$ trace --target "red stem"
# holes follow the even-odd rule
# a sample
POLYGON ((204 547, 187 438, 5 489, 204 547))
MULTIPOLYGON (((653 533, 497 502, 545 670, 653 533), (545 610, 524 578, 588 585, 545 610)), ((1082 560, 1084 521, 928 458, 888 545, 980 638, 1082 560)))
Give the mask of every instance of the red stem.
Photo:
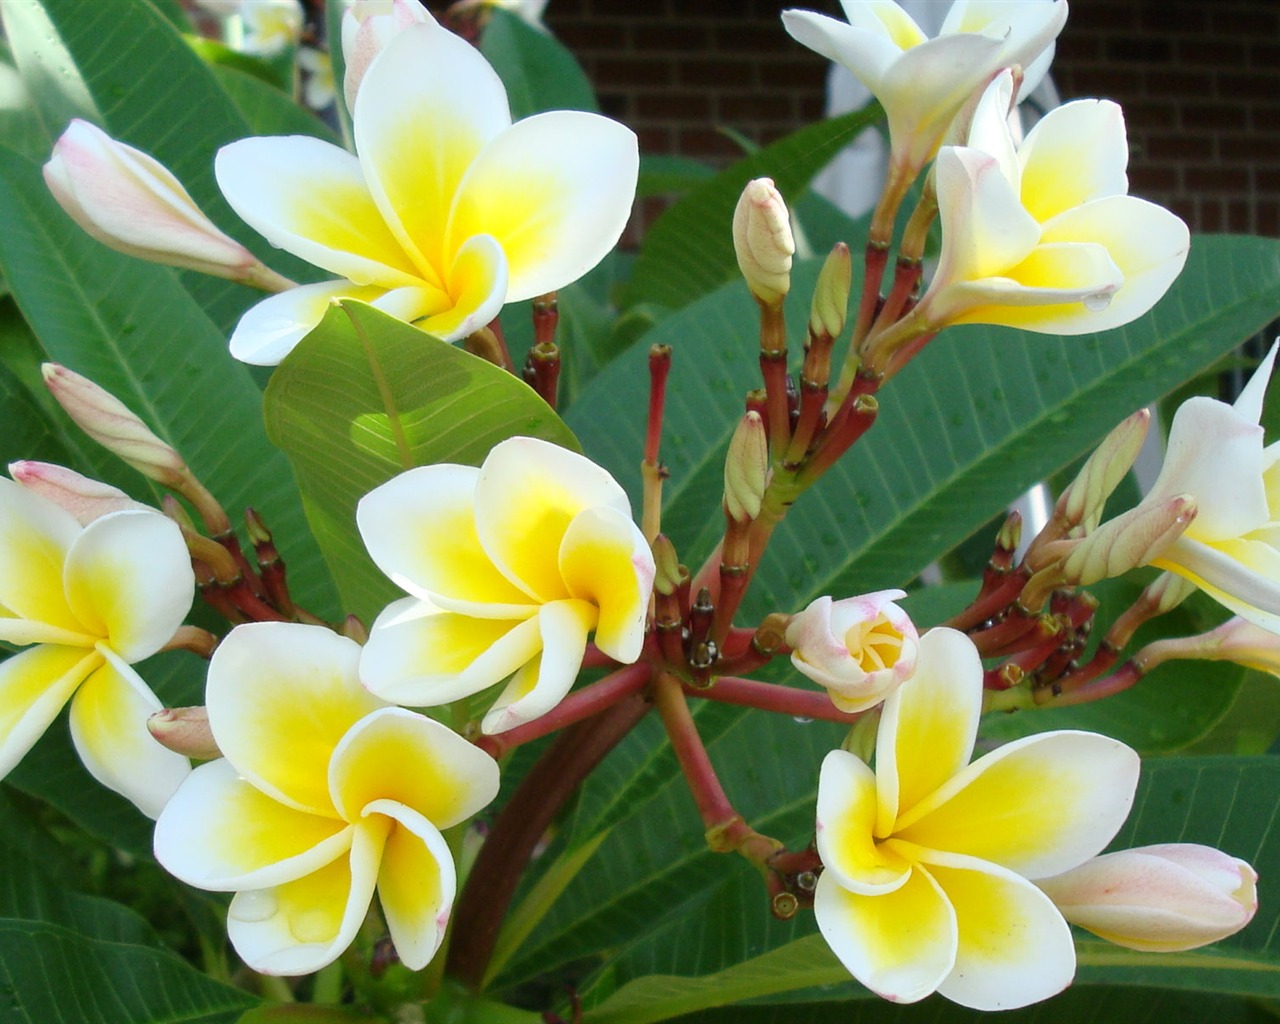
POLYGON ((454 930, 446 965, 446 973, 474 991, 481 991, 502 923, 531 854, 564 805, 585 778, 643 717, 650 705, 636 693, 590 719, 578 723, 564 730, 527 774, 498 815, 472 867, 452 915, 454 930))
POLYGON ((685 692, 693 696, 739 706, 746 706, 794 717, 835 722, 852 726, 866 712, 848 713, 836 708, 827 694, 796 689, 780 685, 729 676, 717 678, 709 689, 686 688, 685 692))

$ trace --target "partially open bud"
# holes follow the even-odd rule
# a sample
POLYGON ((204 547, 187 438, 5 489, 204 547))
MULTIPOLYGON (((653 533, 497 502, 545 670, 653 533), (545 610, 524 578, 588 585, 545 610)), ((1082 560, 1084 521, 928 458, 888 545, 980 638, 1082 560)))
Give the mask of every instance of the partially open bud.
POLYGON ((778 307, 789 290, 791 265, 795 247, 786 205, 771 179, 759 178, 749 182, 743 192, 735 211, 733 223, 733 237, 739 267, 751 291, 758 301, 767 306, 778 307))
POLYGON ((918 632, 908 616, 893 601, 906 596, 902 590, 887 590, 835 601, 827 595, 818 599, 792 618, 785 632, 785 641, 792 649, 791 662, 802 674, 826 688, 835 706, 845 712, 858 712, 876 705, 914 672, 919 642, 918 632))
POLYGON ((1113 578, 1156 559, 1189 528, 1196 515, 1196 501, 1189 495, 1178 495, 1162 502, 1140 505, 1109 521, 1080 541, 1066 558, 1062 567, 1063 577, 1067 582, 1078 585, 1088 585, 1103 579, 1113 578))
POLYGON ((112 512, 127 510, 156 511, 151 508, 130 498, 126 493, 112 486, 84 476, 73 470, 52 464, 34 461, 20 461, 9 464, 8 470, 12 479, 27 489, 49 499, 64 509, 84 525, 112 512))
POLYGON ((1073 481, 1059 498, 1055 511, 1073 526, 1081 525, 1086 533, 1092 531, 1100 521, 1105 502, 1133 465, 1148 433, 1151 417, 1149 410, 1142 409, 1129 416, 1113 429, 1090 456, 1073 481))
POLYGON ((158 436, 117 398, 90 380, 56 363, 44 363, 42 369, 44 381, 55 399, 85 433, 148 478, 170 487, 176 487, 188 469, 180 455, 158 436))
POLYGON ((1190 844, 1169 844, 1125 850, 1097 857, 1064 874, 1035 882, 1055 903, 1067 921, 1119 945, 1143 951, 1173 952, 1199 947, 1233 934, 1248 924, 1257 909, 1256 874, 1250 864, 1209 847, 1190 844))
POLYGON ((1230 619, 1211 631, 1194 636, 1161 639, 1148 644, 1136 656, 1146 672, 1166 661, 1187 659, 1217 661, 1227 661, 1280 677, 1280 636, 1237 616, 1230 619))
POLYGON ((165 747, 185 756, 201 760, 211 760, 222 756, 210 729, 207 710, 204 706, 161 709, 147 718, 147 727, 152 736, 165 747))
POLYGON ((343 88, 348 111, 353 111, 359 84, 372 61, 401 30, 415 23, 435 23, 432 17, 418 0, 357 0, 342 14, 341 39, 345 66, 343 88))
POLYGON ((848 245, 842 242, 836 244, 824 262, 814 290, 808 331, 815 336, 838 337, 844 329, 847 313, 852 280, 852 259, 848 245))
POLYGON ((247 249, 218 229, 201 211, 177 179, 164 166, 146 154, 117 141, 91 123, 77 119, 72 121, 54 146, 52 157, 43 167, 44 180, 57 202, 86 233, 110 248, 135 257, 252 284, 260 272, 265 273, 261 287, 273 287, 264 278, 271 275, 247 249))
POLYGON ((762 499, 769 480, 769 464, 768 441, 762 418, 753 411, 745 414, 740 421, 730 442, 725 464, 724 483, 724 501, 726 512, 735 522, 743 523, 755 520, 760 514, 762 499))
POLYGON ((689 579, 688 569, 680 564, 675 547, 666 535, 659 533, 652 543, 652 551, 655 563, 655 571, 654 588, 657 593, 668 596, 675 593, 678 588, 689 579))

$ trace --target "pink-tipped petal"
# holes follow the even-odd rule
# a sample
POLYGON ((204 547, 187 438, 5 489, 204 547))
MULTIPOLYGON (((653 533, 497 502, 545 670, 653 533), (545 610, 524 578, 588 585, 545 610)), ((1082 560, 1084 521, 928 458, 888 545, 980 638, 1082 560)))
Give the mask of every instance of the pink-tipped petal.
POLYGON ((7 478, 0 477, 0 616, 23 619, 80 634, 84 632, 84 624, 78 621, 66 602, 62 574, 66 554, 81 532, 81 527, 70 514, 46 498, 30 492, 7 478))
POLYGON ((456 889, 456 870, 447 844, 434 823, 410 808, 390 800, 379 800, 368 804, 367 813, 385 815, 395 822, 383 851, 377 886, 379 899, 398 957, 410 970, 422 970, 434 956, 445 936, 456 889))

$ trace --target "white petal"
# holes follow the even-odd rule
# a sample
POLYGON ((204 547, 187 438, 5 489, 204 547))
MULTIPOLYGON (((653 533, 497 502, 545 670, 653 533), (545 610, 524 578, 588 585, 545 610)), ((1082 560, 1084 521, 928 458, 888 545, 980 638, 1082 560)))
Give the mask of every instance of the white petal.
MULTIPOLYGON (((809 10, 785 10, 782 16, 785 29, 798 42, 830 60, 844 65, 874 94, 887 71, 901 55, 904 45, 921 43, 924 38, 917 28, 918 38, 896 43, 882 24, 874 28, 861 25, 847 25, 833 18, 809 10)), ((910 22, 909 15, 901 14, 910 22)))
POLYGON ((549 712, 568 693, 581 667, 588 633, 595 626, 597 611, 593 606, 577 599, 549 602, 542 608, 536 620, 541 630, 542 648, 540 655, 520 669, 482 720, 481 731, 489 735, 500 733, 549 712))
POLYGON ((338 745, 330 765, 329 783, 335 805, 349 821, 368 814, 375 801, 390 800, 429 820, 437 828, 448 828, 476 814, 498 795, 499 773, 494 759, 441 723, 403 708, 386 708, 371 713, 351 728, 338 745))
POLYGON ((1261 421, 1264 400, 1278 351, 1280 347, 1280 341, 1276 342, 1262 360, 1237 398, 1233 406, 1242 417, 1257 424, 1261 421))
POLYGON ((308 875, 344 854, 352 844, 353 828, 344 820, 310 814, 280 803, 249 784, 224 757, 195 768, 160 812, 155 831, 153 852, 167 871, 193 886, 214 891, 237 891, 267 888, 308 875))
POLYGON ((67 605, 63 583, 63 566, 67 552, 81 532, 81 527, 70 514, 49 500, 31 492, 6 478, 0 477, 0 616, 11 616, 55 627, 79 634, 85 630, 67 605))
POLYGON ((293 808, 322 816, 335 816, 326 777, 332 753, 343 735, 366 714, 386 705, 361 686, 357 673, 360 645, 324 627, 289 623, 268 622, 239 625, 219 644, 210 662, 206 692, 210 727, 220 749, 237 771, 262 792, 293 808))
POLYGON ((387 607, 375 622, 360 659, 360 679, 372 692, 389 701, 419 707, 439 706, 479 692, 501 681, 536 656, 542 643, 535 613, 522 620, 481 618, 439 609, 409 597, 387 607))
POLYGON ((103 656, 94 649, 41 645, 10 656, 0 664, 0 779, 7 775, 42 735, 83 680, 103 663, 103 656))
POLYGON ((607 506, 585 509, 573 518, 564 534, 559 553, 560 572, 572 597, 592 602, 599 610, 599 619, 595 627, 595 643, 604 653, 625 664, 633 663, 641 654, 655 570, 652 552, 642 533, 629 516, 607 506))
POLYGON ((155 818, 191 770, 188 759, 162 746, 149 732, 145 721, 163 706, 132 668, 104 649, 107 663, 88 676, 71 701, 70 724, 74 744, 82 762, 97 781, 130 800, 148 817, 155 818))
POLYGON ((380 861, 387 832, 386 819, 376 818, 355 828, 349 856, 340 856, 326 866, 296 880, 269 889, 242 891, 233 899, 228 913, 227 934, 240 957, 257 972, 275 975, 300 975, 314 972, 332 962, 351 944, 366 916, 376 884, 380 861))
POLYGON ((558 569, 558 555, 565 531, 575 516, 586 508, 610 507, 630 517, 629 501, 624 491, 606 471, 580 455, 540 439, 515 436, 495 446, 484 461, 476 487, 474 507, 477 533, 487 555, 506 577, 542 602, 570 596, 558 569))
POLYGON ((340 280, 299 286, 267 297, 249 309, 241 318, 230 338, 230 354, 246 364, 270 366, 277 365, 322 319, 335 299, 349 298, 369 302, 375 301, 385 293, 383 288, 357 286, 346 280, 340 280))
POLYGON ((832 874, 844 889, 864 895, 880 895, 901 887, 910 875, 911 865, 888 844, 876 843, 873 832, 877 815, 875 775, 865 763, 848 751, 834 750, 827 754, 821 767, 817 798, 816 845, 826 873, 832 874))
POLYGON ((1029 131, 1017 154, 1022 168, 1022 203, 1041 224, 1065 211, 1099 198, 1126 194, 1128 190, 1127 166, 1128 148, 1122 111, 1116 103, 1100 100, 1078 100, 1053 109, 1029 131))
POLYGON ((489 142, 476 158, 460 184, 449 224, 449 248, 474 235, 493 235, 506 256, 510 275, 508 301, 518 301, 564 287, 594 267, 616 244, 630 215, 638 173, 637 137, 626 127, 600 115, 577 111, 555 111, 527 117, 489 142))
POLYGON ((129 664, 154 654, 172 638, 190 610, 194 596, 195 581, 188 550, 177 524, 155 511, 120 511, 103 516, 87 526, 68 552, 64 576, 68 601, 79 619, 105 639, 113 651, 129 664))
POLYGON ((468 238, 456 252, 446 251, 446 288, 450 302, 418 323, 421 329, 444 341, 455 341, 466 337, 488 324, 497 316, 508 297, 509 270, 506 255, 497 241, 491 235, 479 234, 468 238))
POLYGON ((421 24, 404 27, 375 59, 361 83, 353 112, 355 142, 368 186, 390 230, 427 279, 440 286, 446 280, 453 253, 445 250, 445 232, 452 202, 466 170, 486 143, 511 125, 505 91, 496 73, 472 45, 433 25, 421 24))
POLYGON ((360 285, 375 285, 384 289, 421 284, 423 277, 389 230, 372 199, 357 158, 334 145, 308 136, 245 138, 222 148, 217 155, 214 168, 220 189, 236 212, 269 242, 318 267, 360 285))

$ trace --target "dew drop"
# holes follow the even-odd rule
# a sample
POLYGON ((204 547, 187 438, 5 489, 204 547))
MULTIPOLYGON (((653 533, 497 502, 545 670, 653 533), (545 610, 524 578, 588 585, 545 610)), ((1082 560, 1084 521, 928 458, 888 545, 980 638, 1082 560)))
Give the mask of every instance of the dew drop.
POLYGON ((1087 295, 1082 299, 1083 305, 1089 310, 1093 312, 1100 312, 1106 309, 1110 304, 1112 300, 1112 293, 1108 292, 1100 292, 1087 295))
POLYGON ((279 904, 274 889, 242 891, 235 896, 229 909, 229 917, 245 923, 253 923, 268 920, 276 914, 279 904))
POLYGON ((804 716, 794 716, 792 720, 798 724, 809 724, 813 722, 813 718, 804 716))

